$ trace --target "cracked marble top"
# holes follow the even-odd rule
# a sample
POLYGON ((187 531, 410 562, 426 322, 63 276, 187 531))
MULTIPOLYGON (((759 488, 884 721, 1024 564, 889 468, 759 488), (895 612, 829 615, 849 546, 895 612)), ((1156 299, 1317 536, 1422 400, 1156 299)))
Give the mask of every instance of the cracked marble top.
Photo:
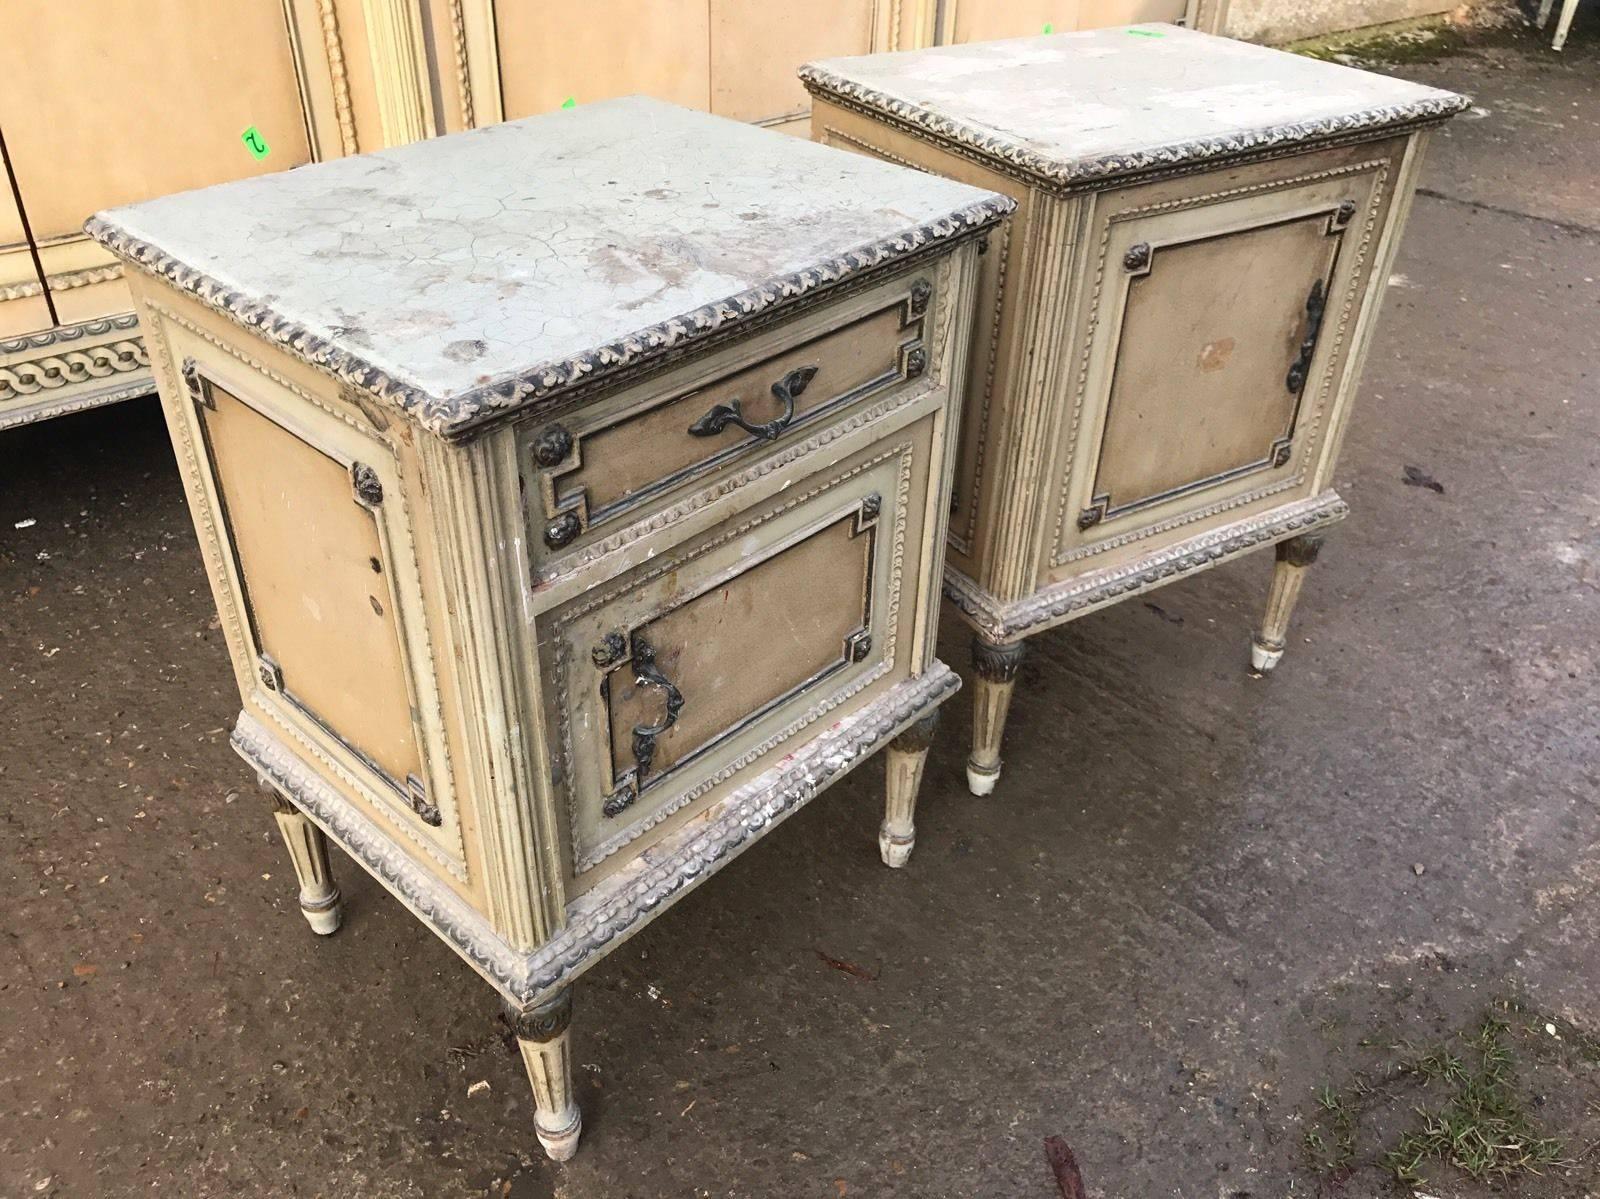
POLYGON ((1005 197, 882 162, 648 99, 632 96, 98 213, 85 228, 109 248, 345 381, 402 408, 435 433, 451 436, 811 292, 992 224, 1014 206, 1005 197))
POLYGON ((810 90, 865 107, 983 152, 1048 183, 1067 184, 1351 131, 1448 116, 1469 103, 1451 92, 1155 22, 1143 25, 819 61, 800 68, 810 90))

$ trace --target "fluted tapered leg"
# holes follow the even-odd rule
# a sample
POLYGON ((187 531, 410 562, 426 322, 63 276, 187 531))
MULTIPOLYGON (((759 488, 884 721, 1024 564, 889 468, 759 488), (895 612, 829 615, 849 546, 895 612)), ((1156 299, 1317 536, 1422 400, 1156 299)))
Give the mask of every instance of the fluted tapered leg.
POLYGON ((1276 666, 1285 652, 1289 622, 1302 588, 1307 570, 1316 561, 1324 540, 1321 536, 1307 534, 1290 538, 1276 545, 1276 563, 1266 610, 1260 630, 1253 637, 1251 651, 1252 666, 1257 671, 1268 672, 1276 666))
POLYGON ((567 1161, 575 1155, 582 1129, 582 1118, 574 1095, 569 1033, 572 1005, 571 988, 564 988, 541 1003, 526 1009, 508 1009, 508 1017, 515 1032, 532 1088, 535 1106, 535 1132, 550 1159, 559 1162, 567 1161))
POLYGON ((1024 642, 995 645, 974 637, 972 655, 976 679, 972 686, 974 719, 972 748, 967 767, 967 778, 970 792, 977 797, 993 793, 1001 771, 1001 744, 1015 682, 1024 654, 1024 642))
POLYGON ((263 788, 269 791, 275 819, 290 856, 299 884, 299 904, 306 919, 315 933, 326 936, 338 931, 342 918, 341 895, 332 878, 326 841, 322 831, 270 785, 263 782, 263 788))
POLYGON ((915 841, 914 812, 928 751, 937 727, 938 711, 934 710, 913 723, 892 742, 886 752, 886 810, 879 836, 880 854, 886 866, 897 868, 906 865, 915 841))

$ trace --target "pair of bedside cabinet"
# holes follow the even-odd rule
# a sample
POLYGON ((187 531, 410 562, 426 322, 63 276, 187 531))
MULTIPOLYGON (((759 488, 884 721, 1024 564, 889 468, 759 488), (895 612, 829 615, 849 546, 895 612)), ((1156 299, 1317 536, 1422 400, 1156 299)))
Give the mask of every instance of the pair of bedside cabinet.
POLYGON ((641 99, 614 101, 101 213, 87 230, 126 262, 244 706, 231 740, 270 792, 312 928, 331 934, 342 917, 325 841, 331 836, 502 994, 533 1085, 538 1139, 557 1160, 574 1153, 581 1128, 567 1043, 573 979, 878 747, 888 747, 882 860, 903 866, 914 843, 913 811, 938 707, 960 682, 933 654, 941 582, 980 631, 976 790, 991 784, 1021 635, 1251 546, 1293 535, 1261 644, 1276 653, 1312 531, 1345 512, 1326 477, 1426 124, 1454 98, 1327 67, 1350 91, 1304 102, 1351 110, 1228 142, 1207 131, 1278 112, 1277 84, 1195 85, 1246 68, 1268 74, 1294 60, 1161 27, 1163 68, 1143 74, 1097 34, 808 67, 820 138, 856 155, 641 99), (1074 138, 1131 139, 1140 105, 1156 129, 1124 157, 1066 158, 1074 138), (1012 115, 1007 141, 940 112, 969 102, 1012 115), (1102 81, 1097 118, 1070 98, 1085 79, 1102 81), (1147 144, 1164 130, 1186 138, 1178 155, 1147 144))

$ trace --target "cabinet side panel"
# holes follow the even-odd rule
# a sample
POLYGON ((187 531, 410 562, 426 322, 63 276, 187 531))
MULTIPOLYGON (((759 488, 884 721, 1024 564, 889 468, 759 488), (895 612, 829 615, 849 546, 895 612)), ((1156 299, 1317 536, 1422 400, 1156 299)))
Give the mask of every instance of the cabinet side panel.
POLYGON ((413 730, 399 634, 383 574, 388 569, 373 514, 353 496, 350 470, 219 387, 209 386, 211 405, 201 418, 234 547, 258 651, 277 664, 281 692, 383 771, 399 787, 422 770, 413 730))
POLYGON ((812 128, 813 140, 1009 195, 1019 203, 1017 211, 990 234, 980 256, 971 319, 971 347, 961 405, 960 434, 948 528, 947 556, 952 567, 975 578, 986 549, 986 513, 991 504, 997 454, 995 433, 1003 428, 1015 368, 1006 347, 1015 335, 1026 266, 1023 250, 1034 213, 1034 195, 1022 184, 961 157, 818 98, 814 106, 812 128))

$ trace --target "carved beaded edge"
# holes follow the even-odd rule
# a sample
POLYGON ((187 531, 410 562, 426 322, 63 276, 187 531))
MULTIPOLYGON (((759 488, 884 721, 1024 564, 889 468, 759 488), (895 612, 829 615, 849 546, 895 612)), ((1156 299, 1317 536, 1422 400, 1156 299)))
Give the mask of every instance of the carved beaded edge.
POLYGON ((1174 546, 1132 564, 1110 568, 1041 590, 1024 601, 1007 604, 996 600, 974 582, 947 565, 942 591, 990 641, 1005 642, 1183 575, 1198 571, 1266 543, 1328 526, 1349 516, 1349 506, 1337 493, 1330 491, 1259 517, 1237 522, 1174 546))
POLYGON ((1471 106, 1469 97, 1444 92, 1412 102, 1377 107, 1339 115, 1198 139, 1136 151, 1066 160, 1042 154, 1023 143, 984 127, 933 112, 921 104, 891 95, 811 63, 798 68, 798 76, 812 95, 973 150, 987 160, 1005 164, 1028 179, 1053 189, 1246 154, 1276 147, 1319 141, 1334 136, 1447 119, 1471 106))
POLYGON ((701 821, 668 837, 619 877, 618 885, 586 893, 569 909, 568 922, 535 952, 518 951, 463 899, 431 878, 395 841, 325 783, 253 716, 241 712, 229 742, 236 752, 357 859, 501 992, 521 1005, 538 1000, 591 965, 612 941, 625 937, 654 916, 674 895, 716 872, 766 828, 782 820, 959 689, 961 679, 936 659, 924 674, 901 683, 718 802, 701 821))
POLYGON ((556 359, 453 396, 439 397, 397 378, 358 355, 195 268, 100 217, 92 217, 83 225, 86 234, 125 260, 167 282, 317 368, 403 412, 429 432, 446 439, 456 438, 504 413, 545 404, 584 383, 634 368, 681 346, 785 304, 903 260, 937 244, 959 240, 990 227, 1015 210, 1014 200, 994 194, 938 218, 865 244, 806 268, 778 277, 573 356, 556 359))

